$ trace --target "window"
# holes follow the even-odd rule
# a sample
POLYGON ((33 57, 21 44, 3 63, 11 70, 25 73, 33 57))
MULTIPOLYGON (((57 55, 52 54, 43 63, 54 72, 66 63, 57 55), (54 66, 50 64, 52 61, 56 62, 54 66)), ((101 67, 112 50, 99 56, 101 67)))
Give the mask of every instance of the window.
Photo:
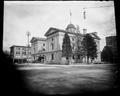
POLYGON ((72 58, 74 59, 74 54, 72 58))
POLYGON ((54 60, 54 54, 52 54, 52 60, 54 60))
POLYGON ((75 45, 73 42, 72 47, 73 50, 75 46, 75 45))
POLYGON ((16 52, 16 54, 20 54, 20 52, 16 52))
POLYGON ((26 52, 22 52, 23 55, 26 55, 26 52))
POLYGON ((20 50, 20 48, 17 49, 20 50))
POLYGON ((52 49, 53 51, 54 47, 53 42, 52 44, 51 42, 52 49))
POLYGON ((34 54, 35 52, 35 47, 34 49, 34 54))
POLYGON ((25 50, 25 48, 22 48, 22 50, 25 50))
POLYGON ((45 44, 42 45, 45 46, 45 44))
POLYGON ((53 42, 53 37, 52 40, 53 42))
POLYGON ((45 48, 43 48, 43 51, 45 51, 45 48))

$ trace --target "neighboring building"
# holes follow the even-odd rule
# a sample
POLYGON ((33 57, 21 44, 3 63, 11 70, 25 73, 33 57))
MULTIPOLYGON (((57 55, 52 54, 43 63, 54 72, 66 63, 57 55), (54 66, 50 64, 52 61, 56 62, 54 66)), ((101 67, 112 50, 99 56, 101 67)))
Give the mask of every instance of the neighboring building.
POLYGON ((116 36, 108 36, 110 37, 106 37, 106 46, 111 46, 115 48, 117 48, 117 41, 116 36))
POLYGON ((14 45, 10 47, 10 55, 12 56, 13 60, 16 60, 14 61, 18 62, 24 59, 25 60, 26 59, 27 60, 31 58, 31 47, 23 46, 18 46, 14 45))
POLYGON ((106 37, 106 46, 109 46, 111 49, 115 58, 117 57, 117 40, 116 36, 108 36, 110 37, 106 37))
MULTIPOLYGON (((62 46, 64 35, 67 32, 70 38, 71 42, 72 49, 73 53, 72 58, 74 62, 74 53, 76 46, 76 36, 80 36, 78 37, 81 38, 81 42, 84 36, 84 34, 81 34, 78 27, 76 28, 73 24, 69 24, 66 29, 67 30, 64 30, 56 28, 51 27, 45 34, 46 38, 43 38, 33 37, 31 41, 32 57, 33 55, 34 60, 39 59, 40 61, 44 61, 46 63, 59 63, 61 62, 62 54, 62 46)), ((89 33, 90 35, 94 37, 97 45, 98 52, 98 56, 97 60, 100 60, 100 39, 97 35, 97 32, 92 32, 94 33, 89 33)), ((86 31, 85 29, 84 31, 86 31)))
MULTIPOLYGON (((42 62, 42 60, 44 60, 45 58, 44 54, 41 54, 46 51, 46 38, 33 37, 30 42, 31 42, 31 54, 32 54, 32 60, 37 60, 40 57, 41 60, 40 60, 42 62), (42 53, 40 54, 40 53, 42 53)), ((44 62, 44 61, 43 62, 44 62)))
MULTIPOLYGON (((117 39, 116 36, 108 36, 108 37, 106 37, 106 46, 104 47, 102 52, 104 51, 105 52, 105 51, 108 51, 108 49, 111 50, 112 60, 113 62, 117 62, 118 54, 117 54, 117 39), (107 49, 107 48, 109 48, 107 49)), ((103 53, 104 56, 104 53, 103 53)), ((109 56, 108 57, 109 58, 109 56)), ((105 59, 103 58, 103 59, 105 59)), ((107 57, 106 58, 107 58, 107 57)))
POLYGON ((98 32, 92 32, 94 33, 90 33, 90 34, 94 39, 96 43, 97 47, 97 56, 96 61, 101 61, 101 57, 100 44, 100 38, 97 33, 98 32))

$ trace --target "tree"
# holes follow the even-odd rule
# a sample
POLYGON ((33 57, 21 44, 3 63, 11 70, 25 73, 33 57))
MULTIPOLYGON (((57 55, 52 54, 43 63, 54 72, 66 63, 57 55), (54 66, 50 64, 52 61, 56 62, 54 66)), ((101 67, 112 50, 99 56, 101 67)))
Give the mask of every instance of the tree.
POLYGON ((96 58, 97 56, 97 47, 96 43, 94 39, 90 34, 86 34, 83 39, 82 43, 84 48, 85 54, 86 57, 87 55, 87 63, 89 63, 89 58, 92 60, 96 58))
POLYGON ((103 50, 102 51, 101 55, 102 61, 108 62, 112 63, 113 61, 113 56, 114 58, 113 53, 111 49, 112 49, 112 48, 108 46, 105 46, 103 50))
POLYGON ((66 57, 67 61, 68 59, 68 65, 69 63, 69 58, 70 58, 72 54, 72 50, 70 41, 70 37, 69 36, 66 32, 63 39, 62 50, 62 57, 66 57))
POLYGON ((81 42, 82 42, 82 38, 81 38, 78 36, 76 36, 76 49, 75 50, 76 62, 80 61, 78 60, 82 61, 82 60, 85 55, 84 47, 83 46, 81 42))

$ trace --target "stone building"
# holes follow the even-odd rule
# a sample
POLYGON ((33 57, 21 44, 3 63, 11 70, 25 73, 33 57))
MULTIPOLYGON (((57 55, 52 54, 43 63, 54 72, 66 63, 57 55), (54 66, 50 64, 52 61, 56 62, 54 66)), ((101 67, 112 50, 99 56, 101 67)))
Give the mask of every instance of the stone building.
POLYGON ((30 42, 31 42, 31 47, 32 59, 33 61, 39 59, 40 62, 44 62, 45 60, 45 55, 44 55, 46 51, 46 38, 34 37, 33 37, 30 42))
MULTIPOLYGON (((61 62, 62 54, 62 46, 64 35, 67 32, 70 38, 72 49, 72 50, 74 54, 75 49, 76 45, 76 36, 80 36, 78 37, 82 40, 84 36, 84 35, 85 34, 87 30, 84 29, 83 31, 86 31, 84 32, 83 32, 84 34, 81 33, 80 32, 78 25, 76 28, 73 24, 70 23, 70 25, 69 23, 65 30, 60 29, 56 28, 50 27, 46 33, 45 34, 46 38, 33 37, 30 42, 31 42, 31 51, 32 49, 31 53, 34 61, 35 60, 39 60, 40 62, 49 63, 59 63, 61 62)), ((100 60, 100 39, 97 34, 97 32, 92 32, 94 33, 88 33, 93 37, 94 37, 95 40, 97 45, 98 53, 98 58, 95 60, 100 60)), ((74 62, 74 55, 73 53, 72 59, 73 59, 74 62)))
POLYGON ((103 50, 102 50, 102 54, 103 54, 102 58, 105 62, 106 58, 110 58, 111 60, 107 60, 107 61, 111 61, 116 63, 118 61, 117 39, 116 36, 108 36, 108 37, 106 37, 106 46, 104 46, 103 50), (107 52, 108 50, 110 50, 109 54, 108 55, 107 54, 105 55, 105 52, 107 52), (106 56, 106 58, 103 58, 103 56, 105 55, 106 56), (110 53, 111 52, 111 53, 110 53))
POLYGON ((112 46, 116 48, 117 48, 117 40, 116 36, 110 36, 106 37, 106 46, 112 46))
MULTIPOLYGON (((116 36, 109 36, 107 37, 106 38, 106 47, 107 45, 110 49, 111 48, 112 51, 114 55, 117 55, 117 40, 116 36)), ((118 56, 113 56, 116 57, 118 56)))
POLYGON ((27 61, 31 59, 31 47, 24 46, 20 46, 14 45, 10 47, 10 54, 13 59, 13 63, 15 61, 19 63, 20 62, 22 62, 22 60, 26 60, 27 61))

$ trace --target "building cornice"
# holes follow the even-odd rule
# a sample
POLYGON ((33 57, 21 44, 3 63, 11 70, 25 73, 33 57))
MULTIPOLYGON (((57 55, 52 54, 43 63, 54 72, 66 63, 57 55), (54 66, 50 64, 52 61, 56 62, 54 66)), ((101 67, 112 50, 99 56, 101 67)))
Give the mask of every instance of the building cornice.
POLYGON ((71 34, 77 35, 84 36, 83 34, 79 33, 75 33, 64 30, 56 28, 50 27, 46 33, 45 34, 46 37, 55 33, 60 32, 71 34), (51 30, 52 30, 54 31, 50 33, 51 30))
MULTIPOLYGON (((16 47, 23 47, 28 48, 28 46, 23 46, 17 45, 13 45, 9 48, 16 47)), ((30 46, 29 48, 31 48, 30 46)))
POLYGON ((46 41, 46 38, 34 37, 33 36, 30 42, 32 43, 36 41, 46 41))

